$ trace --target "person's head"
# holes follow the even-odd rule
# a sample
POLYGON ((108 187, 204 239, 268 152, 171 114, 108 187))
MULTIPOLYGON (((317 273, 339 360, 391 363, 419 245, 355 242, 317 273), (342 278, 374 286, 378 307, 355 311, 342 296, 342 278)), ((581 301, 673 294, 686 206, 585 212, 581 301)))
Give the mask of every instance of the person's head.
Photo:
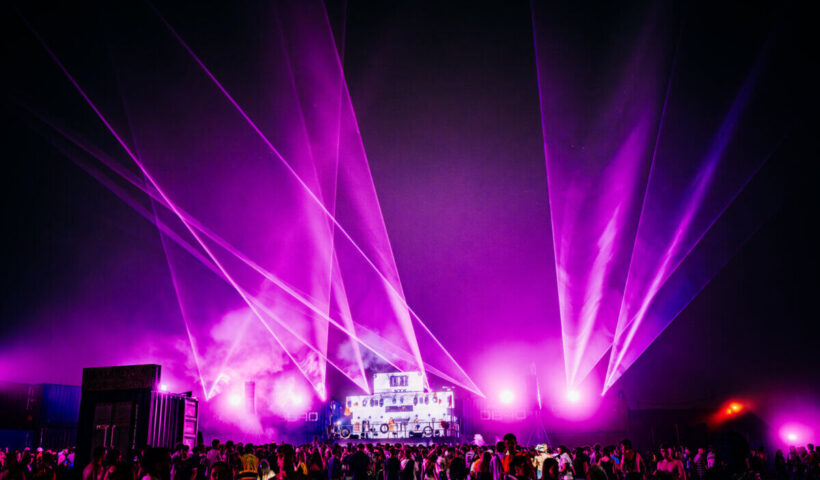
POLYGON ((294 469, 294 452, 290 445, 284 444, 279 446, 277 450, 277 465, 279 468, 280 472, 286 472, 291 473, 294 469))
POLYGON ((632 450, 632 444, 630 440, 629 439, 625 439, 620 442, 620 448, 622 452, 628 452, 632 450))
POLYGON ((586 475, 586 480, 608 480, 607 475, 603 468, 599 465, 590 465, 586 475))
POLYGON ((141 468, 152 477, 164 480, 169 478, 171 459, 168 450, 164 448, 153 447, 147 449, 142 457, 141 468))
POLYGON ((670 445, 666 443, 662 443, 659 448, 659 452, 661 457, 666 460, 670 460, 672 457, 672 449, 670 445))
POLYGON ((499 441, 498 443, 497 441, 495 448, 497 453, 501 453, 505 452, 506 448, 505 444, 503 441, 499 441))
POLYGON ((506 451, 511 454, 517 451, 517 441, 515 435, 511 433, 506 433, 503 438, 503 442, 505 446, 506 451))
POLYGON ((220 445, 220 440, 216 438, 212 439, 211 448, 216 449, 218 449, 220 445))
POLYGON ((92 452, 92 462, 96 465, 101 465, 105 456, 106 452, 105 447, 97 446, 92 452))
POLYGON ((105 455, 103 459, 103 465, 108 467, 113 466, 120 461, 120 457, 121 457, 119 449, 110 449, 105 455))
POLYGON ((244 453, 247 454, 253 454, 254 450, 254 448, 253 444, 249 443, 244 446, 244 453))
POLYGON ((264 459, 262 459, 259 463, 259 469, 261 476, 263 480, 270 474, 271 467, 268 461, 264 459))
POLYGON ((699 447, 697 450, 697 452, 699 455, 703 455, 705 453, 705 449, 703 447, 699 447))
POLYGON ((219 461, 212 464, 210 471, 209 480, 233 480, 233 471, 231 467, 228 463, 219 461))
POLYGON ((110 467, 106 473, 106 480, 136 480, 137 470, 131 462, 119 462, 110 467))

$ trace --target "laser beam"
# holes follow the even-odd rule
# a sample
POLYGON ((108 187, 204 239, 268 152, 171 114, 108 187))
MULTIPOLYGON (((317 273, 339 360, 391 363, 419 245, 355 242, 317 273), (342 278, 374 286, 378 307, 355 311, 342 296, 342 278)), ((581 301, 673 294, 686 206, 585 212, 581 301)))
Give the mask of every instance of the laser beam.
MULTIPOLYGON (((413 310, 406 301, 400 287, 393 284, 375 264, 348 232, 338 221, 308 185, 304 181, 264 134, 261 130, 198 56, 149 0, 145 0, 146 4, 151 8, 160 20, 203 71, 274 155, 297 181, 300 186, 350 243, 366 262, 394 293, 403 306, 417 321, 465 377, 479 394, 483 395, 478 388, 463 369, 417 314, 413 310)), ((413 350, 417 363, 428 386, 429 385, 424 374, 424 365, 415 336, 412 332, 412 328, 403 327, 406 336, 412 335, 412 340, 408 342, 413 350)))

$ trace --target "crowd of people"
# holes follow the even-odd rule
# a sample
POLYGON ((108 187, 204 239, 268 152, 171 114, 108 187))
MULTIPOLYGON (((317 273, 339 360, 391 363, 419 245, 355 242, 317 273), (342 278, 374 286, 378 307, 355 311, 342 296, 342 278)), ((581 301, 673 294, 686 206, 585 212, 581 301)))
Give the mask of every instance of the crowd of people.
POLYGON ((172 450, 146 447, 133 458, 125 458, 115 449, 96 448, 88 465, 74 466, 74 449, 65 449, 59 452, 44 450, 0 450, 0 480, 512 480, 720 480, 725 479, 820 480, 820 455, 811 444, 801 448, 791 447, 787 453, 778 450, 770 463, 762 448, 723 459, 712 449, 691 449, 664 444, 656 451, 639 453, 627 439, 615 446, 551 447, 544 445, 521 447, 513 434, 507 434, 502 441, 490 446, 472 444, 450 445, 428 445, 361 443, 329 444, 316 441, 306 445, 233 443, 213 440, 210 446, 198 445, 192 449, 183 444, 172 450))

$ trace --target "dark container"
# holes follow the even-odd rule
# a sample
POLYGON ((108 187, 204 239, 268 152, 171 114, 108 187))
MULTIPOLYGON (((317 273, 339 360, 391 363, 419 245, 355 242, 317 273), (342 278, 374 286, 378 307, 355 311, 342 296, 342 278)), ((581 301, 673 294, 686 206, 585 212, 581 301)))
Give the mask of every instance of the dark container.
POLYGON ((15 448, 32 448, 41 447, 49 449, 61 449, 75 444, 80 402, 81 388, 77 386, 49 384, 41 384, 33 385, 0 381, 0 446, 15 448))
POLYGON ((77 439, 76 465, 88 464, 92 452, 96 447, 117 448, 125 458, 133 458, 146 446, 171 448, 183 442, 193 443, 196 438, 198 411, 198 401, 190 396, 159 392, 160 365, 139 365, 133 366, 84 369, 77 439))
POLYGON ((0 429, 7 430, 31 430, 36 428, 36 418, 39 412, 39 407, 38 390, 36 385, 8 382, 0 382, 0 429))

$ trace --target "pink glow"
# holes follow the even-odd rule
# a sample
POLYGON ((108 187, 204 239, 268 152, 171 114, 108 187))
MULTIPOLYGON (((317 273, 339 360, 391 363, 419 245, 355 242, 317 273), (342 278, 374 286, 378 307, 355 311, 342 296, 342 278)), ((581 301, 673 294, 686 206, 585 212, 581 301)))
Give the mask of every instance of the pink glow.
POLYGON ((592 373, 581 383, 569 389, 556 380, 546 387, 547 394, 545 402, 556 416, 574 422, 588 420, 598 413, 599 407, 602 401, 602 397, 596 394, 600 380, 592 373))
POLYGON ((820 409, 815 398, 810 394, 799 394, 795 392, 781 393, 771 392, 763 405, 754 409, 762 412, 762 416, 771 427, 771 441, 780 448, 791 446, 804 446, 809 443, 820 444, 820 409))
POLYGON ((302 380, 295 376, 286 374, 281 376, 274 381, 270 390, 263 391, 257 401, 258 404, 267 403, 269 409, 278 415, 287 418, 302 414, 311 408, 311 402, 309 401, 310 391, 306 389, 302 380))
POLYGON ((780 439, 782 442, 788 445, 804 445, 808 443, 815 443, 816 439, 815 440, 813 429, 804 423, 798 422, 788 422, 781 426, 778 431, 780 439))
POLYGON ((514 403, 516 399, 516 395, 512 390, 508 389, 503 389, 498 393, 498 398, 501 403, 505 405, 510 405, 514 403))

